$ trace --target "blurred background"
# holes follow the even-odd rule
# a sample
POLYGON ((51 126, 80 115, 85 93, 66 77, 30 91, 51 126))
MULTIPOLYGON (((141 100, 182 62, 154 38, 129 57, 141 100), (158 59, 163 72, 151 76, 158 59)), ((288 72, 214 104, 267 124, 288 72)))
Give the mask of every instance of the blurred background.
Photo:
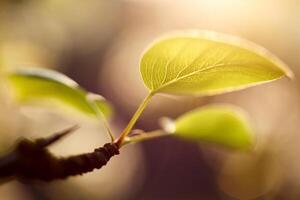
MULTIPOLYGON (((126 200, 230 200, 238 199, 247 200, 300 200, 300 135, 298 130, 300 120, 299 81, 297 77, 300 73, 300 2, 296 0, 84 0, 0 0, 0 55, 1 71, 25 66, 51 68, 67 74, 88 90, 103 95, 114 105, 115 114, 111 120, 115 133, 120 133, 147 92, 143 84, 139 70, 139 59, 145 47, 158 36, 172 30, 183 29, 207 29, 240 36, 264 46, 288 64, 295 73, 296 79, 292 81, 285 78, 272 83, 228 94, 202 98, 158 96, 154 98, 137 124, 137 128, 150 130, 158 128, 157 119, 162 116, 175 117, 186 111, 209 103, 220 102, 231 103, 242 107, 249 113, 257 134, 257 143, 254 150, 248 153, 236 152, 209 145, 192 143, 173 138, 164 138, 128 146, 121 150, 121 155, 112 159, 106 167, 83 176, 71 178, 65 181, 56 181, 49 183, 31 183, 23 184, 14 181, 0 185, 0 198, 7 200, 79 200, 83 199, 126 200)), ((6 153, 20 136, 34 138, 49 135, 76 123, 80 123, 81 129, 50 149, 54 153, 60 156, 71 155, 91 151, 109 140, 101 124, 53 110, 28 106, 20 107, 14 104, 5 85, 1 83, 0 88, 1 111, 0 116, 0 153, 6 153)))

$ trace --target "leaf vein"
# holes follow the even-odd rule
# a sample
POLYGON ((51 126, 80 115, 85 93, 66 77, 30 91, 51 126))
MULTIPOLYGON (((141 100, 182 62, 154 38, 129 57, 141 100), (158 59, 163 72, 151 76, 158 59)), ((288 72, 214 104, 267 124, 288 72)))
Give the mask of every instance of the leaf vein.
POLYGON ((220 64, 211 65, 205 68, 200 69, 185 75, 178 78, 176 78, 172 80, 171 80, 165 84, 160 86, 160 87, 155 89, 153 92, 157 92, 162 89, 166 87, 183 79, 188 78, 194 75, 196 75, 203 72, 207 71, 216 67, 220 67, 234 65, 249 65, 252 63, 243 63, 245 64, 237 63, 218 63, 220 64))

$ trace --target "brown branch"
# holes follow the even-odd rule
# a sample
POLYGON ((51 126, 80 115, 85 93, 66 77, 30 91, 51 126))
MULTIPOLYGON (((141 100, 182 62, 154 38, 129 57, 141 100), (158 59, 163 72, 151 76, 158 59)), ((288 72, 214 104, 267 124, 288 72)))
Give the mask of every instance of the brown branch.
POLYGON ((14 177, 27 180, 38 180, 49 181, 57 179, 64 179, 70 176, 80 175, 91 171, 95 169, 99 169, 103 166, 115 155, 119 154, 119 149, 115 143, 108 143, 101 147, 94 150, 93 152, 64 158, 59 158, 55 156, 46 149, 46 147, 62 138, 62 137, 75 130, 74 126, 73 128, 67 130, 48 138, 31 141, 27 139, 23 139, 19 142, 14 150, 0 159, 0 178, 14 177))

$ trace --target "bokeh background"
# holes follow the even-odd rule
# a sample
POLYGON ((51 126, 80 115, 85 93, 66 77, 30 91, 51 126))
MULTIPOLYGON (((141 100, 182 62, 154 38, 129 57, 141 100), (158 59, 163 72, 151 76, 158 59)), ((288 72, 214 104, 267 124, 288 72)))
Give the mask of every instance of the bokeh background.
MULTIPOLYGON (((253 152, 236 152, 209 145, 192 143, 173 138, 164 138, 129 146, 122 149, 120 156, 113 158, 105 168, 80 177, 71 178, 65 181, 56 181, 49 183, 19 183, 14 181, 0 185, 0 199, 11 200, 79 200, 83 199, 96 200, 232 200, 236 199, 249 200, 300 200, 300 137, 299 130, 300 116, 299 81, 297 77, 300 73, 300 1, 294 0, 84 0, 0 0, 0 50, 1 72, 8 69, 29 66, 55 69, 68 75, 88 90, 103 95, 114 105, 115 114, 111 120, 116 135, 122 130, 147 92, 139 73, 139 59, 145 47, 156 37, 169 31, 181 29, 207 29, 240 36, 266 47, 290 66, 296 77, 293 81, 287 79, 229 94, 200 98, 160 96, 155 97, 137 124, 137 128, 148 130, 158 128, 157 119, 163 116, 175 117, 186 111, 209 103, 220 102, 230 103, 240 106, 249 112, 257 137, 257 143, 253 152)), ((101 124, 51 109, 16 105, 10 96, 9 91, 5 84, 0 84, 0 153, 6 153, 17 139, 23 136, 34 138, 51 134, 75 123, 80 123, 81 129, 50 149, 59 156, 71 155, 91 151, 109 140, 101 124)))

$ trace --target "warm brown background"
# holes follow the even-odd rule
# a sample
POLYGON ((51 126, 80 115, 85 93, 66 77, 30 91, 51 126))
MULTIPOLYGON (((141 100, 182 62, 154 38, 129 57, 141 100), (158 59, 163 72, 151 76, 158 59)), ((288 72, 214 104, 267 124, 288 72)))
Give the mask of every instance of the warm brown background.
MULTIPOLYGON (((300 169, 299 104, 299 83, 297 77, 300 72, 300 2, 295 0, 100 0, 3 0, 0 3, 0 26, 1 62, 4 69, 28 66, 44 67, 56 69, 70 76, 88 90, 101 94, 115 105, 115 114, 112 120, 116 134, 124 127, 147 91, 142 82, 139 72, 139 58, 144 48, 156 37, 170 30, 185 29, 209 29, 243 37, 264 46, 285 61, 295 73, 296 79, 292 81, 284 79, 272 83, 238 92, 207 98, 170 97, 159 96, 154 99, 138 123, 138 128, 149 130, 157 128, 157 120, 161 115, 175 117, 183 112, 198 106, 213 102, 227 102, 241 106, 249 112, 257 133, 257 144, 254 152, 248 154, 233 152, 204 144, 196 144, 171 138, 165 138, 125 147, 119 156, 114 158, 105 168, 81 177, 71 178, 66 181, 57 181, 50 184, 37 183, 23 184, 12 182, 0 186, 0 199, 17 200, 100 199, 111 200, 206 200, 256 199, 261 200, 275 199, 280 200, 300 200, 300 169)), ((50 149, 58 155, 68 155, 89 151, 105 143, 109 139, 103 132, 102 126, 94 122, 42 108, 18 107, 10 100, 6 87, 2 84, 0 118, 0 150, 4 153, 19 136, 34 137, 46 135, 75 123, 81 123, 82 129, 50 149)))

